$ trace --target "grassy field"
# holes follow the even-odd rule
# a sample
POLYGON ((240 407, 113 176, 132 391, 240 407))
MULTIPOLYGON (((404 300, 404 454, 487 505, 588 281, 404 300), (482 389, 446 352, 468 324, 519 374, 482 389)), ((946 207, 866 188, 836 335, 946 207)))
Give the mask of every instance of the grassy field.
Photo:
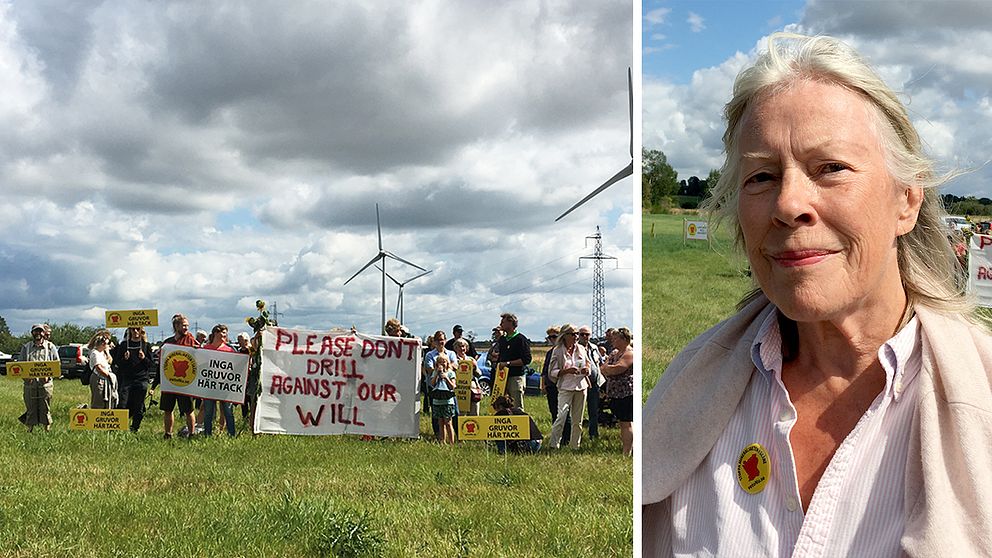
MULTIPOLYGON (((618 430, 601 427, 599 440, 586 440, 578 453, 565 450, 529 456, 500 456, 480 442, 445 447, 423 440, 362 441, 356 437, 250 436, 162 440, 162 412, 150 410, 138 434, 67 431, 69 409, 89 399, 88 389, 75 380, 56 380, 53 413, 56 424, 51 433, 28 433, 16 418, 23 410, 20 381, 0 378, 0 515, 0 555, 7 557, 172 556, 563 556, 628 556, 632 555, 632 463, 621 456, 618 430)), ((546 435, 550 430, 550 419, 544 397, 528 397, 524 403, 546 435)), ((421 433, 430 433, 429 419, 421 418, 421 433)))
MULTIPOLYGON (((683 215, 644 215, 642 223, 643 247, 643 272, 642 293, 644 341, 642 346, 643 372, 642 382, 643 398, 647 397, 665 368, 678 352, 695 337, 710 327, 733 313, 737 302, 750 289, 751 281, 745 274, 746 262, 742 256, 734 255, 730 238, 723 230, 711 244, 701 241, 690 241, 683 245, 682 237, 683 215)), ((695 216, 684 216, 690 219, 699 219, 695 216)))

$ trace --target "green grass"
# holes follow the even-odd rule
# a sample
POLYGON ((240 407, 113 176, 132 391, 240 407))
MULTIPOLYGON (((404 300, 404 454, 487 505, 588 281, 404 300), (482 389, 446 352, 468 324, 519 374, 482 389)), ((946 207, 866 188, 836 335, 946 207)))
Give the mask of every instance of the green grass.
POLYGON ((644 215, 642 223, 643 247, 642 315, 643 329, 642 361, 643 365, 642 394, 645 400, 667 366, 677 353, 695 337, 710 327, 733 313, 737 302, 750 289, 751 281, 745 274, 746 262, 743 257, 734 254, 731 239, 722 231, 711 244, 700 241, 690 241, 683 245, 682 236, 683 215, 644 215))
MULTIPOLYGON (((621 456, 618 430, 601 427, 600 439, 584 441, 582 450, 502 457, 479 442, 446 447, 422 439, 363 442, 356 437, 250 436, 162 440, 162 412, 150 409, 138 434, 67 431, 69 409, 89 399, 88 389, 75 380, 56 380, 53 404, 54 430, 30 433, 15 419, 23 410, 20 381, 1 378, 0 383, 0 541, 0 555, 7 557, 172 556, 214 555, 235 556, 630 556, 632 552, 632 463, 621 456)), ((524 403, 547 435, 551 421, 543 397, 528 397, 524 403)), ((421 433, 430 432, 429 419, 421 418, 421 433)), ((245 427, 237 413, 239 432, 245 427)))

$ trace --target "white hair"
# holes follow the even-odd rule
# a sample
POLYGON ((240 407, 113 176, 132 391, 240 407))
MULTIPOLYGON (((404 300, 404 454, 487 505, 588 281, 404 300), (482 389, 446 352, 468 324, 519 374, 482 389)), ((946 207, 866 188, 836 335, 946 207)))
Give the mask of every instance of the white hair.
MULTIPOLYGON (((825 36, 810 37, 786 33, 775 33, 769 39, 768 51, 759 56, 754 65, 741 71, 735 80, 732 99, 727 103, 724 113, 728 126, 723 136, 726 157, 719 180, 703 206, 717 227, 724 220, 735 229, 737 248, 743 247, 743 235, 737 215, 738 197, 740 186, 740 152, 739 141, 742 121, 749 107, 766 97, 803 82, 816 81, 836 85, 858 94, 865 102, 875 121, 889 174, 902 187, 923 187, 924 195, 917 222, 913 230, 897 239, 898 262, 902 280, 910 305, 917 303, 950 313, 973 314, 974 306, 964 293, 958 275, 958 264, 948 241, 943 208, 937 188, 956 174, 937 176, 933 162, 924 152, 921 140, 899 98, 855 50, 839 40, 825 36)), ((746 300, 756 295, 756 290, 746 300)))

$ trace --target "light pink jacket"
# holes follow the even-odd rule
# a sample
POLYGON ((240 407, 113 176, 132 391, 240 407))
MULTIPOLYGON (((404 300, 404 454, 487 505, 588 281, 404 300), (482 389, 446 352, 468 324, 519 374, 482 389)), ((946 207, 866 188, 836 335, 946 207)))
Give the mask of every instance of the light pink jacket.
MULTIPOLYGON (((918 407, 913 420, 909 460, 906 467, 905 528, 901 545, 909 556, 992 556, 992 335, 960 319, 917 305, 915 310, 921 324, 922 362, 918 407)), ((687 479, 709 452, 727 425, 754 371, 750 348, 759 326, 773 307, 763 295, 732 317, 699 336, 675 358, 658 383, 644 407, 642 427, 642 556, 670 556, 670 541, 659 541, 657 526, 670 521, 667 498, 687 479)))
MULTIPOLYGON (((561 374, 560 371, 568 367, 566 360, 566 349, 564 344, 556 345, 551 354, 551 361, 548 374, 551 379, 556 382, 557 388, 560 390, 582 391, 587 389, 590 384, 587 375, 565 374, 561 374)), ((586 349, 583 345, 576 343, 574 355, 585 363, 584 365, 591 368, 586 349)))

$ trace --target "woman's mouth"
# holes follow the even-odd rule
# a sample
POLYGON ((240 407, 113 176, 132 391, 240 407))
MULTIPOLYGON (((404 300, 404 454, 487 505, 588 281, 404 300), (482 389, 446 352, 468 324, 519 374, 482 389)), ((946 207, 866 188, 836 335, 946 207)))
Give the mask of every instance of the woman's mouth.
POLYGON ((812 265, 819 263, 824 260, 835 252, 830 250, 820 249, 805 249, 801 250, 792 250, 784 251, 772 254, 771 257, 776 263, 783 267, 798 267, 812 265))

